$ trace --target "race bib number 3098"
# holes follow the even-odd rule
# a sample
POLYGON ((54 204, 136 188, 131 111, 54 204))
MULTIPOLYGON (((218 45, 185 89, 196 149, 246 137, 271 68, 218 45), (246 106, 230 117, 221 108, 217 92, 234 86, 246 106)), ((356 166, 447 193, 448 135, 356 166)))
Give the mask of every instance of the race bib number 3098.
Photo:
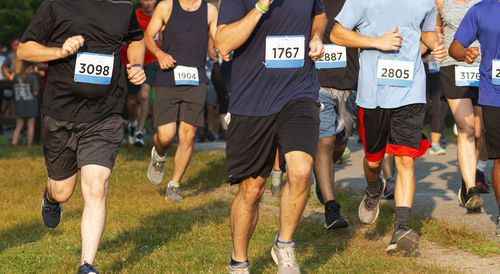
POLYGON ((411 86, 413 80, 414 72, 414 62, 410 61, 390 60, 379 60, 377 70, 377 85, 383 85, 405 87, 411 86))
POLYGON ((496 59, 492 61, 492 81, 493 85, 500 85, 500 59, 496 59))
POLYGON ((84 52, 78 52, 77 55, 74 76, 74 81, 77 82, 105 85, 109 85, 111 82, 113 72, 114 60, 114 55, 101 54, 84 52))
POLYGON ((295 36, 269 36, 266 38, 266 42, 265 63, 267 68, 298 68, 303 67, 304 63, 305 49, 305 37, 302 35, 295 36))

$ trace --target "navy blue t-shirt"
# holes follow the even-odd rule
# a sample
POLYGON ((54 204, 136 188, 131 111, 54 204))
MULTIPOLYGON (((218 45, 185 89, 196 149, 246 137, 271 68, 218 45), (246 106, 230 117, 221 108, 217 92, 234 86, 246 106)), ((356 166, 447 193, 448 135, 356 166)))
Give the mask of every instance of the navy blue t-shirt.
MULTIPOLYGON (((270 7, 270 9, 262 18, 247 41, 234 52, 231 77, 231 92, 229 112, 237 115, 254 116, 266 116, 278 112, 290 101, 297 98, 308 97, 317 100, 320 87, 314 63, 308 56, 311 32, 312 16, 324 13, 324 8, 322 0, 275 0, 270 7), (265 62, 266 38, 270 36, 294 36, 303 34, 305 41, 304 65, 299 68, 267 68, 265 62)), ((247 15, 255 6, 256 0, 222 0, 219 12, 218 25, 229 24, 239 21, 247 15)))

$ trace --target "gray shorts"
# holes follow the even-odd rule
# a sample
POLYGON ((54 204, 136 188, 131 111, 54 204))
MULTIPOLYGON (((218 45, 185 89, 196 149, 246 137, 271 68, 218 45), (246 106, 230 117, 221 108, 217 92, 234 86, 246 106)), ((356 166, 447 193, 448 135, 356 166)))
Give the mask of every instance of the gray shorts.
POLYGON ((88 123, 79 123, 60 120, 46 115, 42 115, 41 126, 41 138, 43 146, 43 152, 48 173, 50 179, 60 181, 68 178, 74 175, 81 167, 92 164, 106 167, 112 170, 123 136, 123 125, 124 121, 120 114, 112 114, 102 120, 88 123))
POLYGON ((321 87, 319 94, 319 100, 322 105, 320 112, 320 118, 319 139, 333 136, 337 136, 336 141, 337 144, 346 144, 348 139, 351 135, 355 127, 356 115, 356 106, 355 102, 356 98, 356 92, 349 90, 340 90, 332 88, 327 88, 321 87))
POLYGON ((193 126, 200 127, 204 127, 204 109, 206 97, 206 84, 200 84, 200 86, 187 86, 165 87, 155 87, 155 99, 153 102, 153 112, 154 126, 157 127, 174 122, 178 122, 182 121, 193 126))

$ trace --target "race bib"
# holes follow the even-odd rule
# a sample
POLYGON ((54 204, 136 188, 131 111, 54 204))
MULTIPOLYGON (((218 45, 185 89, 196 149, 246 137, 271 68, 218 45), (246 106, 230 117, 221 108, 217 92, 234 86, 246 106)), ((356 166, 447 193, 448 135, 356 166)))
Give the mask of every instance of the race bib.
POLYGON ((174 74, 175 84, 178 85, 184 85, 199 86, 199 77, 198 70, 196 67, 192 67, 182 66, 179 65, 174 68, 174 74))
POLYGON ((455 85, 458 86, 469 86, 478 87, 479 85, 480 74, 479 71, 479 67, 472 67, 456 66, 455 69, 455 85))
POLYGON ((343 68, 347 66, 347 61, 346 48, 344 47, 332 44, 324 45, 325 52, 323 58, 316 62, 316 68, 320 69, 335 68, 343 68))
POLYGON ((303 67, 304 63, 305 49, 305 37, 302 35, 298 35, 296 36, 267 36, 266 41, 265 64, 267 68, 298 68, 303 67))
POLYGON ((77 82, 104 85, 109 85, 111 82, 113 72, 114 60, 114 55, 101 54, 85 52, 78 52, 77 55, 74 76, 74 81, 77 82))
POLYGON ((492 61, 492 81, 493 85, 500 85, 500 59, 496 59, 492 61))
POLYGON ((30 90, 30 84, 21 83, 19 84, 14 84, 14 90, 15 100, 18 101, 24 101, 33 100, 35 99, 33 95, 30 90))
POLYGON ((379 60, 377 70, 377 85, 383 85, 405 87, 411 86, 413 80, 414 70, 414 62, 410 61, 386 60, 379 60))
POLYGON ((440 72, 440 63, 436 61, 430 61, 426 64, 428 64, 429 72, 432 73, 436 73, 440 72))

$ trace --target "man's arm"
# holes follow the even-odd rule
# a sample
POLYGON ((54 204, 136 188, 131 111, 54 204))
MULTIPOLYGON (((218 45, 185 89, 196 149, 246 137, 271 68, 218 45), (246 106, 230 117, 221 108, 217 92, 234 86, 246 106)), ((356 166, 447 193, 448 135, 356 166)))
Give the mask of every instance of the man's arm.
POLYGON ((324 46, 322 40, 324 33, 328 20, 325 13, 320 13, 322 14, 315 15, 312 20, 311 38, 309 46, 310 48, 309 55, 314 62, 320 60, 324 53, 324 46))
POLYGON ((435 0, 436 5, 437 9, 437 14, 436 27, 436 31, 439 37, 443 38, 442 37, 444 33, 444 28, 440 14, 444 0, 435 0))
POLYGON ((395 28, 380 37, 373 37, 363 36, 354 31, 344 28, 341 24, 337 22, 334 26, 330 34, 330 40, 335 44, 347 47, 356 48, 375 48, 380 50, 387 51, 397 50, 401 47, 402 36, 397 32, 397 28, 395 28))
POLYGON ((450 47, 449 52, 450 56, 457 60, 458 61, 464 61, 468 63, 468 64, 472 64, 476 58, 480 55, 479 50, 477 47, 465 48, 461 43, 454 39, 451 44, 450 47))
POLYGON ((20 43, 17 52, 17 57, 19 60, 23 60, 31 62, 46 62, 64 58, 68 56, 76 53, 84 44, 85 40, 81 35, 78 35, 67 38, 62 47, 47 47, 37 42, 33 41, 29 41, 25 43, 20 43))
POLYGON ((218 13, 217 9, 214 4, 208 3, 207 6, 208 10, 207 13, 208 17, 209 35, 215 42, 215 38, 217 29, 217 23, 218 13))
POLYGON ((421 33, 421 40, 426 47, 432 50, 431 54, 432 54, 435 60, 441 62, 445 60, 447 55, 446 52, 446 48, 443 44, 443 40, 439 38, 438 37, 437 33, 433 31, 427 31, 421 33))
POLYGON ((142 39, 138 41, 130 41, 127 51, 127 57, 129 61, 129 64, 127 64, 128 77, 129 77, 131 83, 135 85, 139 85, 143 83, 146 79, 144 71, 141 66, 143 65, 144 62, 145 50, 144 40, 142 39), (142 65, 138 67, 137 65, 142 65))
POLYGON ((6 64, 2 64, 1 68, 4 76, 6 76, 4 77, 11 81, 14 79, 14 75, 7 69, 7 65, 6 64))
MULTIPOLYGON (((263 15, 264 14, 255 8, 253 8, 245 17, 240 20, 230 24, 223 24, 218 26, 215 38, 217 48, 220 54, 226 61, 230 61, 229 57, 231 52, 239 47, 248 40, 248 39, 263 15)), ((267 10, 273 1, 274 0, 259 0, 259 4, 267 10)))
MULTIPOLYGON (((155 9, 153 15, 149 24, 145 32, 144 38, 146 47, 158 60, 159 65, 161 69, 168 69, 174 67, 176 60, 170 55, 162 51, 154 41, 154 36, 161 31, 163 27, 167 24, 171 14, 173 5, 172 0, 166 0, 160 2, 155 9)), ((168 37, 162 37, 162 39, 168 39, 168 37)))

